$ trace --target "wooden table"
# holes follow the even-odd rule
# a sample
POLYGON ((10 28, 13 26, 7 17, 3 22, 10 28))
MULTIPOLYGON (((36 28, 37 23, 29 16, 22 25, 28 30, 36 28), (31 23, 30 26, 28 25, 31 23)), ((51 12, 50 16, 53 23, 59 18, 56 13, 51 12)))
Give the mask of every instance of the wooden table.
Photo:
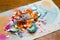
MULTIPOLYGON (((0 12, 2 12, 10 9, 15 8, 19 6, 26 5, 30 3, 32 3, 37 1, 39 0, 0 0, 0 12)), ((53 0, 53 3, 54 1, 59 8, 60 8, 60 0, 53 0)))

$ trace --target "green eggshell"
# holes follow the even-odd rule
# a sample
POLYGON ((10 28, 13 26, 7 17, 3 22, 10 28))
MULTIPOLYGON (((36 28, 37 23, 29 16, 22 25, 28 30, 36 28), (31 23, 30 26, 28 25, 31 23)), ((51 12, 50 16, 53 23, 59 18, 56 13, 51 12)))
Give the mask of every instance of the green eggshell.
POLYGON ((11 26, 12 31, 11 29, 11 31, 16 32, 19 30, 15 27, 13 26, 11 26))

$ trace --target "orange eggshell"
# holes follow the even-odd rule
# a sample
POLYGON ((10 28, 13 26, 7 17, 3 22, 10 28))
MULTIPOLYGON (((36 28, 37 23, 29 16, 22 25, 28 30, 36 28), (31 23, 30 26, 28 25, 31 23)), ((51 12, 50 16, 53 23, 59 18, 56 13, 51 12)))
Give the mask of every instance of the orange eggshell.
POLYGON ((32 13, 32 9, 30 8, 27 9, 23 12, 28 13, 32 13))
POLYGON ((16 19, 17 19, 20 17, 18 16, 13 17, 16 19))
POLYGON ((37 19, 38 17, 37 13, 35 13, 31 16, 33 16, 33 19, 37 19))
POLYGON ((32 25, 32 20, 27 20, 27 25, 26 23, 27 27, 31 27, 32 25))
POLYGON ((20 20, 22 21, 18 21, 17 24, 18 28, 22 30, 23 28, 23 24, 24 20, 20 20))
POLYGON ((22 16, 22 11, 20 10, 18 10, 18 14, 21 18, 22 16))
POLYGON ((19 28, 17 29, 23 30, 23 28, 24 30, 23 25, 21 25, 17 27, 19 28))

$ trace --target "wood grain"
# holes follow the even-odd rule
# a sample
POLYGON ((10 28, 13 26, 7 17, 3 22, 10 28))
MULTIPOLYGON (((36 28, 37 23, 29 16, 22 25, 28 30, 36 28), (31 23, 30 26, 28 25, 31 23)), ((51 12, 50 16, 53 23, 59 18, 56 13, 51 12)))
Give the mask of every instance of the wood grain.
MULTIPOLYGON (((40 0, 0 0, 0 12, 7 11, 7 10, 15 8, 20 6, 29 4, 40 0)), ((53 0, 53 1, 60 9, 60 0, 53 0)))
POLYGON ((60 0, 53 0, 53 1, 60 9, 60 0))
POLYGON ((47 35, 44 36, 36 39, 34 40, 60 40, 60 30, 56 31, 47 35))
POLYGON ((20 6, 25 5, 38 1, 39 0, 0 0, 0 12, 6 11, 10 9, 12 9, 20 6))

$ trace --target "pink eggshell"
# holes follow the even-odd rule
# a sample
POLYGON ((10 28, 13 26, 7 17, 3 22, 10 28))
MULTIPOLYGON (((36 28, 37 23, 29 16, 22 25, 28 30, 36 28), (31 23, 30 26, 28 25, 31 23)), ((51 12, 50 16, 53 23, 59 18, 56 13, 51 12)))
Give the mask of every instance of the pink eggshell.
POLYGON ((38 28, 41 26, 37 25, 35 26, 38 28))
POLYGON ((44 31, 41 30, 38 32, 42 33, 44 31))
POLYGON ((10 24, 8 23, 5 28, 5 31, 9 29, 10 29, 10 24))

